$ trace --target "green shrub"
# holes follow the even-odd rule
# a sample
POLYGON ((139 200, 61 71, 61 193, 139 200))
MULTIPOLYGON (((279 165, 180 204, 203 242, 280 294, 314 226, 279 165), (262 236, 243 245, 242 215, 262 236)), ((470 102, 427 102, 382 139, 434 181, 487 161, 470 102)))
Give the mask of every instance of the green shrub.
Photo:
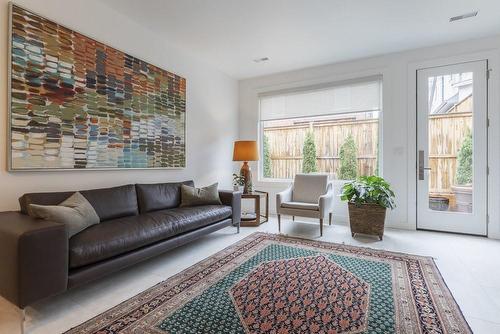
POLYGON ((310 130, 306 135, 303 147, 303 167, 302 169, 303 173, 312 173, 318 171, 317 167, 316 156, 316 148, 313 134, 310 130))
POLYGON ((353 203, 359 206, 362 204, 377 204, 383 207, 392 209, 396 207, 394 201, 395 195, 390 186, 382 177, 371 175, 373 176, 363 176, 353 181, 347 183, 342 187, 341 200, 353 203))
POLYGON ((269 142, 268 137, 264 134, 263 141, 263 171, 264 177, 268 178, 272 176, 272 164, 270 155, 269 142))
POLYGON ((456 182, 457 185, 467 185, 472 183, 473 177, 473 146, 472 135, 470 132, 464 139, 461 147, 458 153, 457 159, 458 167, 457 165, 456 182))
POLYGON ((356 179, 357 175, 357 147, 352 135, 349 135, 344 142, 340 148, 339 156, 340 158, 340 165, 338 171, 338 178, 342 180, 351 180, 356 179))

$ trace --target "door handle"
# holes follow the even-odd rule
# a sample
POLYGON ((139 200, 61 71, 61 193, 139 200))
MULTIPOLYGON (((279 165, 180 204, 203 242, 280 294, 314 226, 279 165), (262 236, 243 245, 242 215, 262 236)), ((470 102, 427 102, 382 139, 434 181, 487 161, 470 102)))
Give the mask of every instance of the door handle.
POLYGON ((424 180, 425 176, 425 170, 431 170, 431 168, 429 167, 425 167, 424 164, 424 152, 423 150, 419 150, 418 155, 418 179, 420 180, 424 180))

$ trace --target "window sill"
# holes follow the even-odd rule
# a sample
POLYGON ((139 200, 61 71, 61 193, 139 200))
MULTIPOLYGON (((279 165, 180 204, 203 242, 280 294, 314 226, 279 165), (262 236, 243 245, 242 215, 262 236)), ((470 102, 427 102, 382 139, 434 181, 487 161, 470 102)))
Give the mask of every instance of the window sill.
POLYGON ((254 185, 259 186, 271 187, 282 188, 283 186, 287 186, 293 183, 293 179, 275 179, 267 178, 265 179, 260 179, 255 182, 254 181, 254 185))
MULTIPOLYGON (((255 182, 255 185, 262 185, 270 187, 281 187, 284 185, 289 185, 293 183, 293 179, 260 179, 255 182)), ((343 184, 351 181, 349 180, 329 180, 335 184, 343 184)))

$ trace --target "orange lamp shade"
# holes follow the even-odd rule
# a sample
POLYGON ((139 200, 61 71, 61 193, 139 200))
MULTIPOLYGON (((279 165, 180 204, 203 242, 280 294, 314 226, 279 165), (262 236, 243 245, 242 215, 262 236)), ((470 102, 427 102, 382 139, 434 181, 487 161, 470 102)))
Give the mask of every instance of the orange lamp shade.
POLYGON ((233 156, 233 161, 255 161, 259 160, 258 146, 256 141, 235 141, 234 145, 233 156))

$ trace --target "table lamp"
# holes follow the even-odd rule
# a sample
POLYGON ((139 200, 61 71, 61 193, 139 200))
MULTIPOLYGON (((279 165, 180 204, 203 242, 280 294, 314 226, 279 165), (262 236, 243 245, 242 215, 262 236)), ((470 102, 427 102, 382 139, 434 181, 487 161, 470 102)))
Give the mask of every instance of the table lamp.
POLYGON ((256 141, 235 141, 234 145, 233 156, 233 161, 244 161, 240 171, 240 175, 242 175, 244 179, 244 193, 248 193, 252 191, 252 179, 250 166, 248 165, 248 161, 259 161, 258 147, 256 141))

